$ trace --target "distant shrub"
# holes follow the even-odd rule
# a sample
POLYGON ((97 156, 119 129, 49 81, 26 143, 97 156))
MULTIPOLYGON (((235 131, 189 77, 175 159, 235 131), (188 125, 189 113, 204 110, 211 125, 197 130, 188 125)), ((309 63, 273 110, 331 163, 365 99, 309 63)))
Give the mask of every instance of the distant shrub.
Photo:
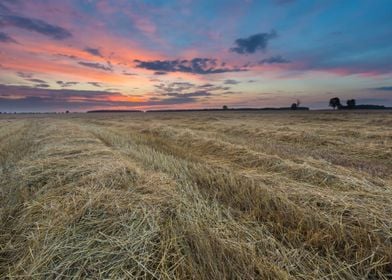
POLYGON ((346 101, 347 107, 348 109, 352 109, 356 107, 356 103, 355 99, 349 99, 348 101, 347 99, 347 103, 346 101))

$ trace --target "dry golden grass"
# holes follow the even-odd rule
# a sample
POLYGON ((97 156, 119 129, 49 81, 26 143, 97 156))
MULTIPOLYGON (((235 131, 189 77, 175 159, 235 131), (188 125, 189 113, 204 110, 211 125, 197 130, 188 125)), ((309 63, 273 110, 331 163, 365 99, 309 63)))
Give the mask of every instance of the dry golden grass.
POLYGON ((180 113, 87 114, 24 116, 0 116, 0 274, 3 279, 25 278, 30 279, 64 278, 115 279, 121 278, 166 279, 392 279, 392 112, 194 112, 180 113))

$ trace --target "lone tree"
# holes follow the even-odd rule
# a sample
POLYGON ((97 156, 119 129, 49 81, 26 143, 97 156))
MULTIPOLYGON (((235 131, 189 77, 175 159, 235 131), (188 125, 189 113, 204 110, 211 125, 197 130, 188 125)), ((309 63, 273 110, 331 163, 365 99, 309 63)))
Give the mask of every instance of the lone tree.
POLYGON ((335 108, 333 109, 337 108, 340 109, 342 106, 340 102, 340 99, 337 97, 333 97, 335 98, 331 98, 329 102, 329 106, 335 108))
POLYGON ((299 99, 297 99, 295 104, 294 102, 291 106, 291 110, 297 110, 299 107, 301 103, 299 99))
POLYGON ((347 99, 346 105, 347 103, 347 108, 351 109, 355 108, 356 104, 356 103, 355 99, 349 99, 348 101, 347 99))
POLYGON ((227 105, 223 105, 222 109, 224 110, 228 110, 228 106, 227 105))

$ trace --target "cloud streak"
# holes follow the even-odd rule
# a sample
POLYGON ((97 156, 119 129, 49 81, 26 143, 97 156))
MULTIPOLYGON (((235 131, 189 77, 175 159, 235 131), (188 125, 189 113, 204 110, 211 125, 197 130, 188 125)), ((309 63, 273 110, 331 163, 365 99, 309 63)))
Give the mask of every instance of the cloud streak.
POLYGON ((205 75, 208 74, 214 74, 230 72, 237 72, 246 71, 246 69, 238 67, 226 67, 224 63, 218 63, 217 59, 203 58, 194 58, 190 60, 160 60, 148 61, 134 60, 137 68, 142 68, 155 71, 156 72, 169 72, 180 72, 205 75))
POLYGON ((101 57, 103 57, 99 49, 93 48, 85 48, 84 51, 94 56, 101 57))
POLYGON ((166 102, 169 99, 172 103, 175 100, 186 103, 191 102, 196 102, 202 99, 207 98, 214 96, 218 96, 223 94, 227 94, 230 87, 211 84, 206 84, 198 85, 193 83, 187 82, 174 82, 170 83, 161 83, 154 86, 158 90, 157 95, 162 99, 159 99, 166 102))
POLYGON ((55 82, 62 87, 68 87, 78 84, 78 82, 70 82, 60 81, 55 82))
POLYGON ((3 32, 0 32, 0 42, 7 43, 16 43, 16 40, 15 40, 7 34, 3 32))
POLYGON ((262 59, 260 62, 259 60, 259 64, 283 64, 290 63, 291 61, 279 55, 277 56, 273 56, 268 58, 262 59))
POLYGON ((224 81, 224 84, 231 85, 235 85, 240 83, 241 82, 232 79, 228 79, 224 81))
POLYGON ((79 64, 86 67, 93 68, 106 71, 112 71, 112 67, 103 65, 103 64, 92 62, 78 62, 78 64, 79 64))
POLYGON ((0 15, 0 26, 11 26, 42 34, 56 40, 61 40, 66 39, 72 37, 71 32, 59 26, 53 25, 39 19, 28 18, 26 17, 14 15, 0 15))
POLYGON ((195 97, 207 96, 210 94, 202 91, 183 94, 170 93, 160 97, 141 99, 140 97, 125 95, 119 92, 85 90, 63 89, 54 89, 0 84, 0 111, 5 111, 9 112, 16 111, 56 111, 68 109, 73 110, 82 110, 98 108, 112 108, 125 107, 133 108, 143 106, 149 106, 172 105, 189 103, 193 103, 199 100, 195 97))
POLYGON ((392 91, 392 86, 381 86, 383 87, 378 87, 372 88, 372 89, 380 91, 392 91))

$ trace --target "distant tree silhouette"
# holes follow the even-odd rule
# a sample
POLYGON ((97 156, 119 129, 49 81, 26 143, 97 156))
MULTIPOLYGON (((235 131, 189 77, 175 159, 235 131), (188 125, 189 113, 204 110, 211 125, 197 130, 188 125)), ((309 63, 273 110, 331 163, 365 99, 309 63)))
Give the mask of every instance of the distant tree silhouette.
POLYGON ((337 97, 333 97, 335 98, 331 98, 329 102, 329 106, 335 108, 333 109, 337 108, 340 109, 342 106, 340 102, 340 99, 337 97))
POLYGON ((228 106, 227 105, 223 105, 222 109, 224 110, 228 110, 228 106))
POLYGON ((291 108, 290 106, 291 110, 297 110, 300 106, 301 103, 299 99, 298 100, 297 98, 296 103, 292 103, 291 108))
POLYGON ((67 114, 70 112, 67 110, 64 112, 67 114))
POLYGON ((295 103, 294 102, 291 106, 291 110, 297 110, 297 104, 295 103))
POLYGON ((356 107, 356 103, 355 99, 349 99, 348 101, 347 99, 347 103, 346 101, 347 107, 348 109, 352 109, 356 107))
POLYGON ((351 109, 359 109, 357 110, 365 109, 370 110, 381 109, 379 110, 386 109, 392 109, 392 107, 387 107, 383 105, 361 104, 359 105, 356 104, 356 100, 354 99, 348 99, 346 102, 346 104, 348 105, 344 106, 340 103, 340 99, 337 97, 333 97, 335 98, 331 98, 329 102, 329 106, 333 107, 335 110, 335 108, 344 110, 351 109))

